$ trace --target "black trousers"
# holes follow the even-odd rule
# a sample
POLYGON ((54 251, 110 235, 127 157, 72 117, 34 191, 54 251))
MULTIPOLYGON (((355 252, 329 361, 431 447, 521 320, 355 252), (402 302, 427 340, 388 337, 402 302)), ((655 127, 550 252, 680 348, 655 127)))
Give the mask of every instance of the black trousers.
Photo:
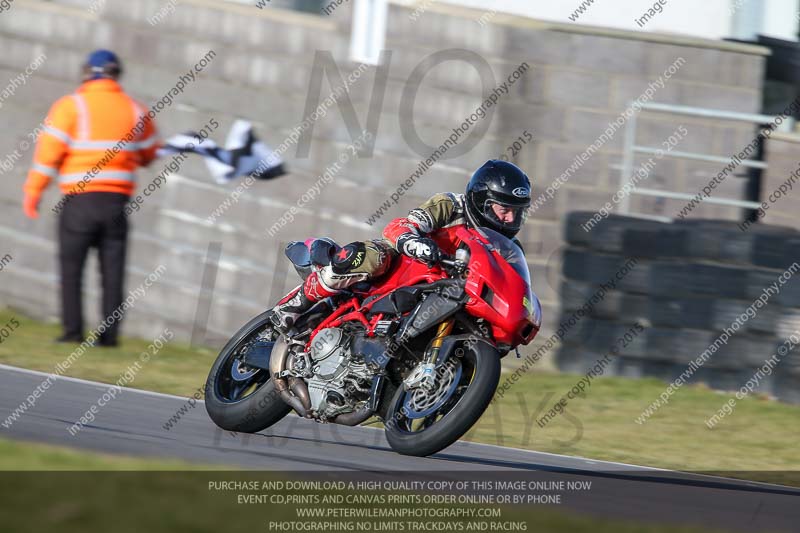
MULTIPOLYGON (((75 195, 67 199, 60 216, 59 225, 59 256, 61 283, 62 320, 64 335, 72 337, 83 337, 82 286, 83 271, 90 247, 95 247, 98 251, 103 296, 101 311, 103 320, 113 315, 114 311, 122 305, 128 225, 124 210, 129 196, 120 193, 90 192, 75 195)), ((116 342, 121 321, 111 318, 112 324, 100 337, 101 342, 116 342)))

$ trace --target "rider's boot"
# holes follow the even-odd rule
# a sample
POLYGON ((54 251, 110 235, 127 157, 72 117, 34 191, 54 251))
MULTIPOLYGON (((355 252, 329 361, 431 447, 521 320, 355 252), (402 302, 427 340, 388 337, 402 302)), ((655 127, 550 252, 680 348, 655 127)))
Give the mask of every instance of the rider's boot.
POLYGON ((310 274, 303 284, 297 287, 280 301, 275 307, 270 318, 275 327, 284 333, 289 330, 299 316, 306 312, 318 302, 323 299, 337 294, 339 291, 333 290, 326 287, 320 278, 318 272, 315 271, 310 274))

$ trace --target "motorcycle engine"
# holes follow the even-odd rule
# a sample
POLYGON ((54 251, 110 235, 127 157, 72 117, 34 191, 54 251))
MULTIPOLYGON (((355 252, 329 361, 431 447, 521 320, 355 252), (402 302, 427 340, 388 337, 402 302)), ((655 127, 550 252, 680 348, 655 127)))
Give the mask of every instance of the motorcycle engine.
POLYGON ((342 412, 351 412, 357 402, 366 399, 369 393, 372 375, 362 358, 353 355, 350 346, 351 337, 339 328, 326 328, 318 332, 312 341, 309 353, 313 377, 306 378, 312 407, 318 414, 331 419, 342 412))

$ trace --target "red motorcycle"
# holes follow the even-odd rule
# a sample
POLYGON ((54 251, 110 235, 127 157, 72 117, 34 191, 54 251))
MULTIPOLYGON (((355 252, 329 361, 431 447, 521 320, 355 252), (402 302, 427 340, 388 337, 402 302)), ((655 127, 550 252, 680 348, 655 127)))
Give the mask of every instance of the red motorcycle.
MULTIPOLYGON (((500 377, 500 358, 521 344, 528 344, 538 333, 541 321, 541 307, 531 288, 530 274, 521 248, 504 236, 490 229, 459 226, 435 232, 431 237, 439 244, 444 258, 434 266, 400 255, 387 273, 369 283, 320 302, 299 318, 284 336, 272 327, 269 310, 250 321, 226 344, 213 365, 206 384, 206 408, 211 419, 222 429, 256 433, 278 422, 293 409, 301 416, 323 422, 355 426, 376 415, 383 422, 387 440, 394 450, 405 455, 426 456, 442 450, 464 435, 479 419, 494 395, 500 377)), ((295 242, 287 248, 287 254, 301 276, 308 276, 312 267, 307 245, 295 242)))

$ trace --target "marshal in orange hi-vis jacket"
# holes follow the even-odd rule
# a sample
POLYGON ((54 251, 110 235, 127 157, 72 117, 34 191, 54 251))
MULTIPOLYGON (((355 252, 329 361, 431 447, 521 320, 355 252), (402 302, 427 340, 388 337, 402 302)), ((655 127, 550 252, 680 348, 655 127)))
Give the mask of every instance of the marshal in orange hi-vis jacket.
POLYGON ((135 188, 135 169, 149 165, 155 158, 159 143, 154 122, 148 117, 146 108, 125 93, 115 79, 101 78, 87 80, 72 94, 59 99, 50 110, 36 148, 33 163, 25 185, 25 212, 34 219, 37 215, 36 210, 43 191, 52 181, 57 179, 62 192, 67 195, 95 192, 112 192, 132 195, 135 188))
POLYGON ((64 196, 52 210, 59 215, 58 226, 63 336, 56 340, 60 342, 82 342, 86 340, 101 346, 117 346, 123 295, 128 226, 125 208, 135 189, 135 172, 139 166, 147 166, 155 159, 160 145, 152 118, 146 109, 123 91, 117 80, 122 72, 121 62, 112 51, 98 50, 90 55, 83 67, 83 82, 75 92, 58 100, 51 108, 38 141, 31 169, 24 187, 23 207, 27 217, 38 218, 37 210, 43 191, 53 180, 57 180, 64 196), (89 338, 84 337, 82 305, 82 278, 87 256, 91 248, 97 249, 102 281, 102 312, 105 320, 89 338))

